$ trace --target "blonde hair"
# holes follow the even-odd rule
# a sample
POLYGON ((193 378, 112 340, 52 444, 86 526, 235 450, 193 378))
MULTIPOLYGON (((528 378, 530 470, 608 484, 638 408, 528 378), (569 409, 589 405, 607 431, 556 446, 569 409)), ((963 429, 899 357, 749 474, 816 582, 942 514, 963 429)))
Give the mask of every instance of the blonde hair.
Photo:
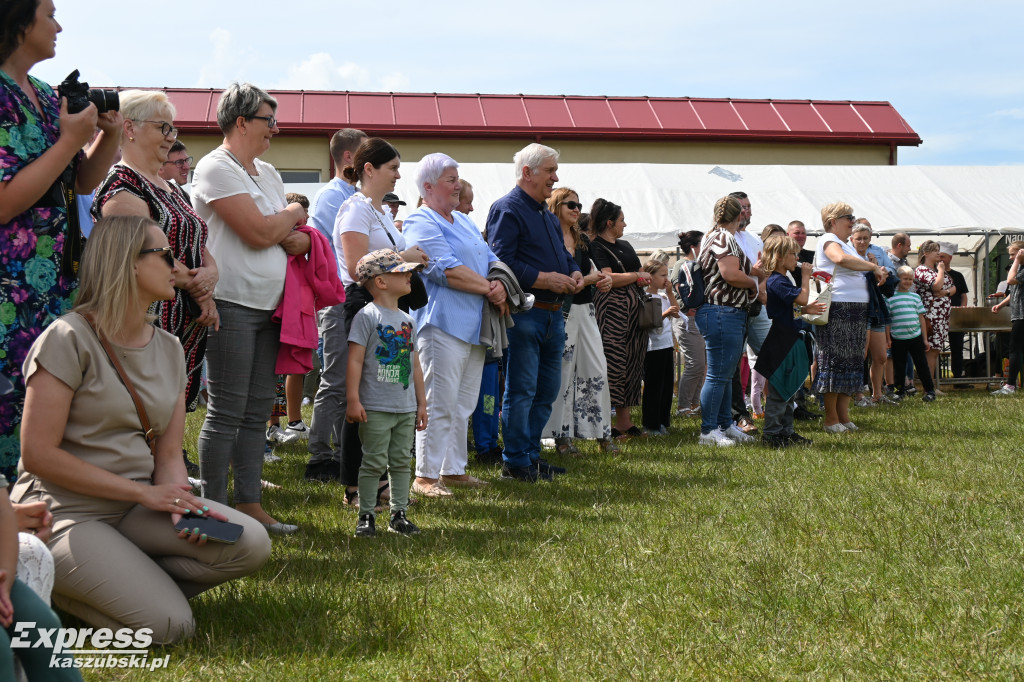
POLYGON ((785 257, 790 253, 799 254, 800 247, 797 241, 783 233, 781 234, 772 234, 764 243, 762 254, 762 268, 767 271, 774 272, 780 265, 785 257))
POLYGON ((1017 251, 1024 249, 1024 241, 1018 240, 1009 244, 1007 248, 1010 249, 1014 249, 1017 251))
POLYGON ((642 266, 643 271, 648 273, 654 275, 662 269, 668 267, 666 263, 651 256, 642 266))
POLYGON ((672 253, 664 249, 655 249, 650 255, 648 259, 658 261, 667 266, 672 257, 672 253))
POLYGON ((896 272, 898 276, 907 275, 914 276, 914 269, 906 265, 904 265, 897 268, 896 272))
POLYGON ((939 241, 927 240, 919 246, 918 253, 918 264, 923 265, 925 261, 925 255, 934 251, 939 251, 941 247, 939 241))
POLYGON ((168 111, 170 116, 168 123, 173 123, 176 112, 174 105, 170 102, 165 92, 158 90, 127 90, 119 93, 120 105, 120 111, 124 119, 129 119, 137 122, 155 119, 161 111, 168 111))
MULTIPOLYGON (((138 216, 108 216, 96 221, 85 247, 79 272, 80 285, 75 305, 72 310, 83 315, 91 315, 98 329, 109 338, 115 338, 123 329, 129 308, 139 299, 134 267, 140 251, 146 248, 149 227, 158 225, 150 218, 138 216)), ((146 321, 152 321, 153 317, 148 317, 146 321)))
POLYGON ((719 199, 715 204, 713 214, 713 226, 717 227, 734 221, 739 217, 743 210, 739 200, 731 196, 727 196, 719 199))
POLYGON ((821 215, 823 226, 825 231, 831 233, 832 229, 832 221, 842 216, 852 214, 854 209, 848 204, 842 201, 830 203, 821 209, 821 215))

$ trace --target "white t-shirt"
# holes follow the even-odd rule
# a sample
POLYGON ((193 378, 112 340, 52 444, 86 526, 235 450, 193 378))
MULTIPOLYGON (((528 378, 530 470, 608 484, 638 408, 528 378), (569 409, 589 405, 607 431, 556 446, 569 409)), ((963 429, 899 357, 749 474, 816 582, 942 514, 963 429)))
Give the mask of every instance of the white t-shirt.
MULTIPOLYGON (((673 347, 673 339, 670 318, 663 318, 661 328, 649 331, 648 336, 649 341, 648 350, 653 351, 673 347)), ((663 315, 671 305, 666 294, 660 292, 655 295, 661 302, 663 315)))
POLYGON ((386 214, 373 207, 371 199, 359 191, 344 201, 339 210, 334 224, 333 239, 343 283, 347 286, 354 283, 345 262, 341 236, 345 232, 357 232, 368 236, 369 241, 367 253, 380 249, 391 249, 400 252, 406 249, 406 243, 403 235, 397 229, 391 219, 390 212, 386 214))
POLYGON ((737 242, 752 265, 756 263, 763 249, 763 241, 757 236, 746 229, 744 230, 738 230, 734 236, 737 242))
POLYGON ((818 240, 815 254, 814 267, 816 271, 820 270, 830 273, 833 277, 832 281, 833 291, 831 300, 835 302, 868 302, 867 282, 864 271, 851 270, 833 263, 824 252, 825 246, 830 243, 836 243, 842 248, 844 252, 857 258, 863 260, 854 247, 841 241, 833 233, 825 233, 818 240))
POLYGON ((261 310, 272 310, 276 308, 283 292, 287 265, 287 253, 278 244, 260 250, 247 245, 238 235, 212 208, 211 202, 240 194, 250 195, 261 213, 266 216, 278 213, 287 206, 282 179, 274 167, 258 159, 254 161, 259 176, 251 176, 221 147, 201 159, 195 168, 192 185, 192 198, 195 211, 207 223, 209 230, 207 247, 216 260, 219 272, 215 298, 261 310))

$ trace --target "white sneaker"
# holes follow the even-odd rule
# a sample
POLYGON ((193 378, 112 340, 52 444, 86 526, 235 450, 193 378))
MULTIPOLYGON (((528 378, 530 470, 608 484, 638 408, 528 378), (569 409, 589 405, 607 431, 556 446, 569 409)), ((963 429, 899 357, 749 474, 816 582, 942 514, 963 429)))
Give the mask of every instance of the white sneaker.
POLYGON ((846 422, 842 424, 844 428, 848 431, 856 431, 860 429, 856 424, 852 422, 846 422))
POLYGON ((724 432, 725 436, 737 442, 742 443, 751 442, 755 441, 754 437, 744 432, 737 427, 735 423, 732 423, 724 432))
POLYGON ((309 431, 306 425, 301 420, 298 424, 289 426, 281 431, 279 438, 279 442, 286 444, 301 440, 308 440, 309 436, 309 431))
POLYGON ((273 424, 267 429, 266 436, 266 441, 270 443, 283 443, 287 441, 282 440, 284 433, 278 424, 273 424))
POLYGON ((699 438, 699 444, 704 445, 712 445, 722 447, 726 447, 735 445, 735 441, 730 438, 719 428, 718 428, 706 434, 701 434, 699 438))
POLYGON ((843 433, 847 431, 847 428, 841 423, 837 423, 832 425, 824 425, 823 428, 824 431, 830 433, 843 433))
POLYGON ((1016 392, 1016 387, 1005 383, 1000 389, 991 392, 991 395, 1014 395, 1016 392))
POLYGON ((855 401, 855 406, 859 408, 865 408, 876 407, 876 405, 869 397, 862 396, 855 401))

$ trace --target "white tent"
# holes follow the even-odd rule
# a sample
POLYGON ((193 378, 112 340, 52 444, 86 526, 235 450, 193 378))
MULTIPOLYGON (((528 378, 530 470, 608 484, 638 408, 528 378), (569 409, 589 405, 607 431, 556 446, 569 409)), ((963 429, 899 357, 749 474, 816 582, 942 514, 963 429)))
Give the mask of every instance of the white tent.
MULTIPOLYGON (((785 226, 793 219, 803 220, 810 235, 808 249, 813 247, 813 236, 821 233, 820 208, 836 199, 848 202, 857 215, 869 218, 877 235, 890 235, 901 230, 911 234, 914 245, 929 237, 956 243, 959 249, 955 267, 973 274, 969 280, 981 285, 985 273, 978 266, 1001 235, 1024 235, 1024 166, 968 167, 920 166, 778 166, 638 164, 579 164, 563 158, 558 171, 559 184, 577 189, 585 206, 600 196, 622 205, 627 223, 625 237, 638 249, 676 246, 676 234, 683 229, 708 229, 713 206, 718 198, 739 189, 751 197, 753 212, 752 228, 758 231, 769 222, 785 226)), ((489 205, 512 188, 515 179, 512 163, 464 163, 459 174, 473 183, 476 212, 472 215, 482 230, 489 205)), ((414 209, 418 193, 414 185, 416 162, 404 160, 396 193, 409 204, 400 211, 399 219, 414 209)), ((312 197, 318 186, 289 186, 289 191, 301 191, 312 197)), ((881 236, 877 242, 887 248, 889 240, 881 236)))

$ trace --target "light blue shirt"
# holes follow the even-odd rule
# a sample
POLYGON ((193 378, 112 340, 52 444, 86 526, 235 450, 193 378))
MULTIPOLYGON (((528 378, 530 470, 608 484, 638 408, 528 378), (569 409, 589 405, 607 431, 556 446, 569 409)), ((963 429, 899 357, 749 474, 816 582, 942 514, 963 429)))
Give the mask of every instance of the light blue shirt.
MULTIPOLYGON (((340 178, 335 177, 328 183, 318 190, 311 203, 309 212, 311 225, 324 235, 334 252, 333 231, 337 214, 344 201, 356 192, 356 188, 340 178)), ((339 276, 341 271, 339 264, 339 276)))
POLYGON ((896 276, 896 268, 886 251, 876 244, 870 244, 867 249, 867 253, 875 255, 878 264, 886 268, 892 275, 896 276))
POLYGON ((453 289, 448 283, 445 270, 463 265, 483 277, 487 276, 491 264, 498 259, 482 238, 481 233, 469 217, 459 212, 452 212, 454 224, 424 205, 411 214, 403 223, 403 232, 407 243, 417 245, 428 254, 430 261, 423 272, 429 302, 418 310, 411 311, 418 329, 422 330, 426 325, 431 324, 466 343, 478 345, 486 296, 453 289))

